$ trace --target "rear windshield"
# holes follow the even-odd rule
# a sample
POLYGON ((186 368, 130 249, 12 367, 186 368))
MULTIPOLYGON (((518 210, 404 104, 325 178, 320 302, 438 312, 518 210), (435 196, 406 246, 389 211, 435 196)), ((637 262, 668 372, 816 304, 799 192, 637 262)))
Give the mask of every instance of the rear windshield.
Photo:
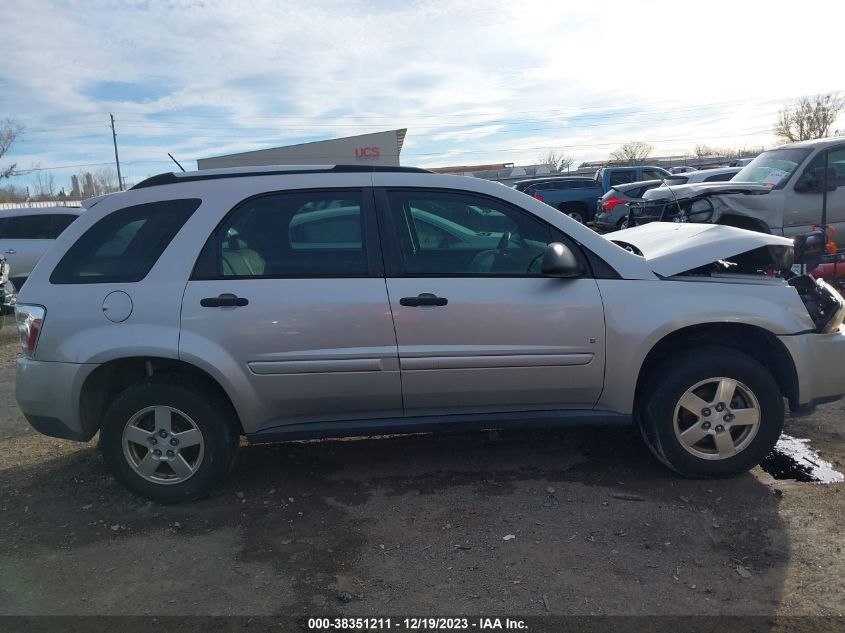
POLYGON ((69 249, 51 274, 50 282, 54 284, 73 284, 138 282, 146 276, 176 234, 201 203, 200 199, 185 199, 149 203, 128 207, 107 215, 87 230, 69 249))

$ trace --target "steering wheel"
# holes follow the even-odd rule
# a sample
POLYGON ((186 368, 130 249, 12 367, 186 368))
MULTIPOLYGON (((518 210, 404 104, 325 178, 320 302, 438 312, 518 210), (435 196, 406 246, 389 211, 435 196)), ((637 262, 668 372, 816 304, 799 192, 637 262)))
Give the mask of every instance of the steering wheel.
POLYGON ((514 235, 511 231, 505 231, 497 245, 497 249, 504 254, 512 238, 520 248, 528 248, 528 244, 518 233, 514 235))
POLYGON ((504 231, 502 236, 496 247, 500 252, 506 251, 512 235, 511 231, 504 231))

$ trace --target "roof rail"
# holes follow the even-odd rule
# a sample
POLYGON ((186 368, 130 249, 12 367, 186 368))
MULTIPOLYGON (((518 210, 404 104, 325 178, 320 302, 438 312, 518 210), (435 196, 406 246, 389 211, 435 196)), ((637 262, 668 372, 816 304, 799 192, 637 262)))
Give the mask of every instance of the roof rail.
POLYGON ((414 173, 434 173, 425 169, 413 167, 406 167, 354 165, 331 165, 323 167, 313 167, 299 168, 295 166, 258 168, 229 168, 209 170, 205 173, 198 171, 182 173, 167 172, 150 177, 134 185, 131 189, 138 189, 156 186, 186 182, 244 177, 290 175, 330 172, 334 173, 387 172, 414 173))

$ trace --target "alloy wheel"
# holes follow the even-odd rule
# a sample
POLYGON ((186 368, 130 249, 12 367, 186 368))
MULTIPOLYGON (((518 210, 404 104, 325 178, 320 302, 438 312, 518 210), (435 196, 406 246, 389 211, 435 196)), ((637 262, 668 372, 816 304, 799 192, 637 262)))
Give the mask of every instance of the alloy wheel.
POLYGON ((184 482, 196 473, 202 463, 204 454, 204 439, 198 426, 187 414, 172 407, 160 405, 145 408, 133 415, 125 425, 122 436, 123 453, 128 463, 138 476, 157 484, 171 485, 184 482))
POLYGON ((674 410, 673 423, 675 437, 686 451, 699 458, 710 460, 722 460, 731 458, 749 446, 757 435, 761 419, 761 408, 756 396, 746 385, 734 379, 725 377, 713 377, 696 383, 681 396, 674 410))

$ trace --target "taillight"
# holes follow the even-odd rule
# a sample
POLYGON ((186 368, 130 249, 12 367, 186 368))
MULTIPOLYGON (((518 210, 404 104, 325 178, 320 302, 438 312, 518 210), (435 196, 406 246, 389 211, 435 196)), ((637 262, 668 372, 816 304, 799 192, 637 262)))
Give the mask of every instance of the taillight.
POLYGON ((16 320, 23 354, 28 358, 32 358, 34 354, 43 325, 46 313, 46 309, 42 306, 26 304, 17 304, 15 308, 16 320))
POLYGON ((616 206, 620 204, 624 204, 626 201, 615 197, 611 197, 603 202, 603 209, 606 211, 612 211, 616 206))
POLYGON ((533 195, 533 197, 539 201, 544 202, 544 197, 539 192, 535 192, 533 195))

